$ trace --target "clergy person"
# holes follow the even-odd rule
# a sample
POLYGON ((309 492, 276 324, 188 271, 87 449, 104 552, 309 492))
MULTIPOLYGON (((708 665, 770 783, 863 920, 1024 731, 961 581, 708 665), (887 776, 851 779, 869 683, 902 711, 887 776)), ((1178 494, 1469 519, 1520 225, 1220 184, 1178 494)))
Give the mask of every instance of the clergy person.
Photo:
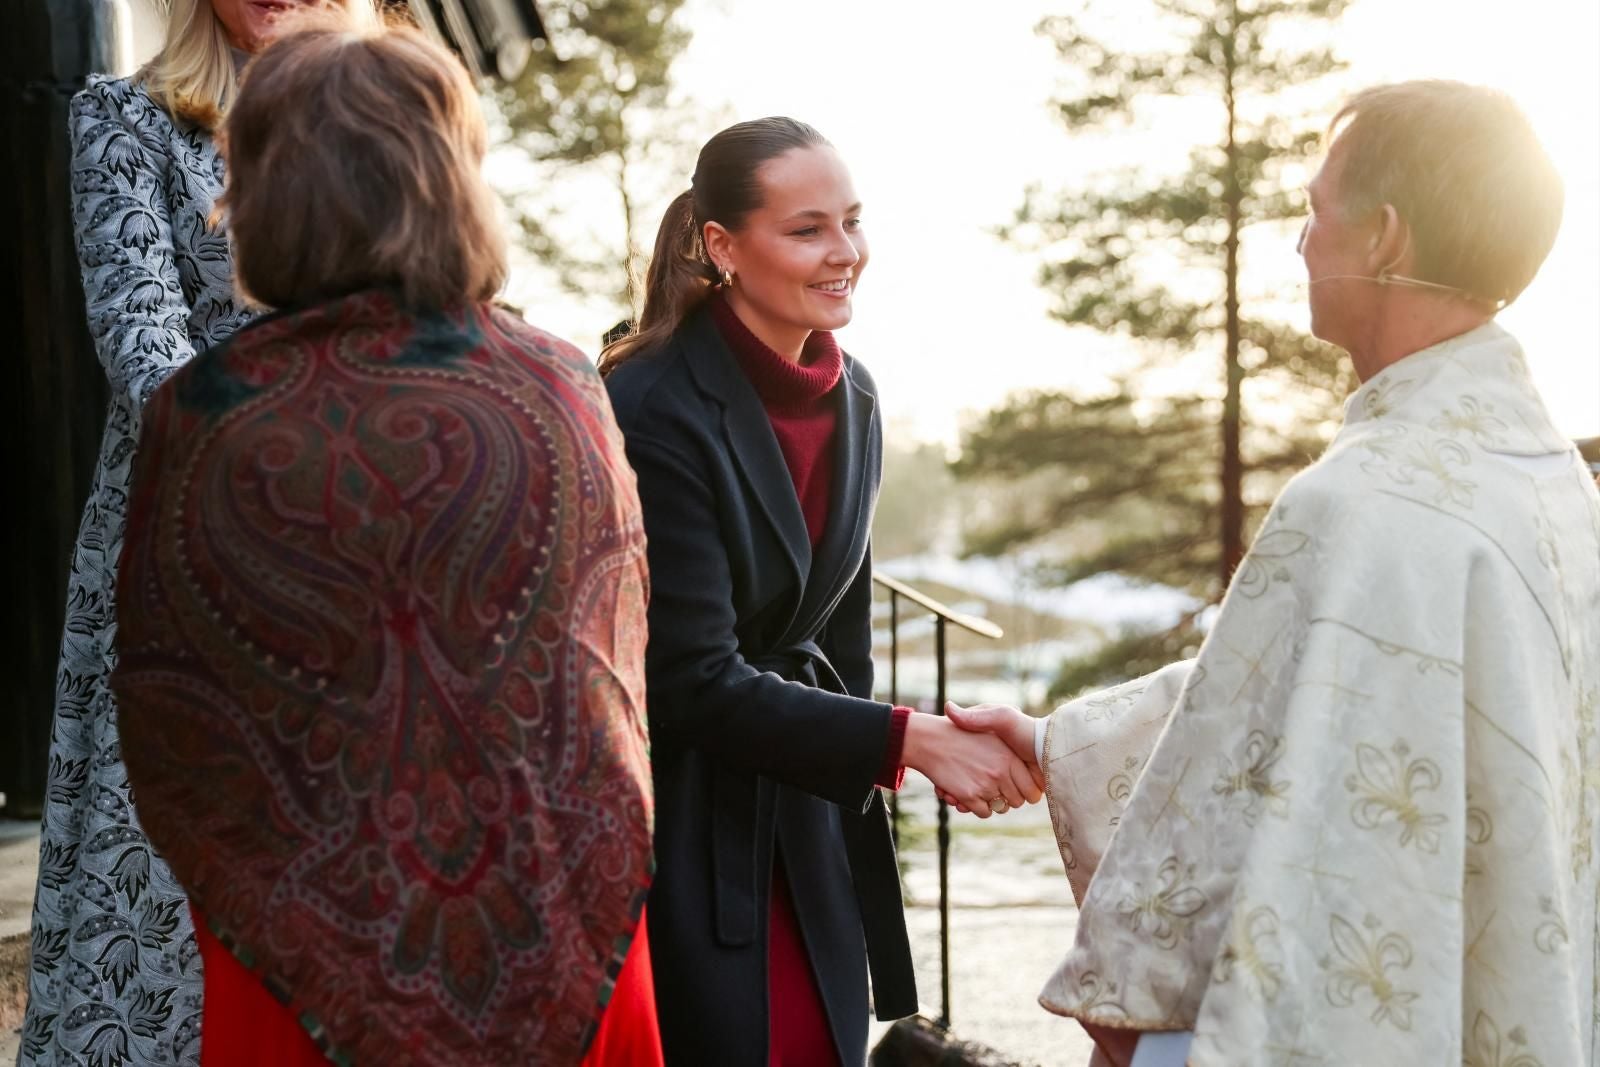
POLYGON ((1039 724, 1004 706, 952 710, 966 728, 994 730, 1045 768, 1051 817, 1081 914, 1075 944, 1039 997, 1046 1009, 1081 1021, 1097 1041, 1097 1065, 1153 1059, 1154 1032, 1191 1031, 1190 1067, 1361 1065, 1593 1067, 1597 1060, 1597 888, 1600 846, 1600 493, 1532 387, 1519 344, 1492 320, 1529 283, 1552 244, 1561 218, 1562 184, 1525 118, 1503 95, 1454 82, 1409 82, 1360 92, 1336 116, 1299 247, 1307 266, 1313 333, 1347 351, 1362 382, 1326 455, 1284 488, 1236 575, 1197 659, 1067 704, 1039 724))

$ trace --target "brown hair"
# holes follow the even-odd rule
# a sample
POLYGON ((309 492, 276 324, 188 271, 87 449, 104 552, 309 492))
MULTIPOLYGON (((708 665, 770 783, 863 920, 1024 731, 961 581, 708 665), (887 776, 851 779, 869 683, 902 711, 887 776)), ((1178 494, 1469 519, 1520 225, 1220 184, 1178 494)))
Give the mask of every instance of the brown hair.
POLYGON ((1337 113, 1327 132, 1342 155, 1336 183, 1340 211, 1352 216, 1390 204, 1411 231, 1416 257, 1415 275, 1421 280, 1449 287, 1499 307, 1512 301, 1533 278, 1554 243, 1563 212, 1564 184, 1526 117, 1510 98, 1494 90, 1451 81, 1425 80, 1378 86, 1356 94, 1337 113))
POLYGON ((676 197, 669 206, 660 225, 647 274, 644 306, 635 330, 605 347, 600 360, 600 372, 605 375, 627 358, 656 346, 677 330, 687 316, 707 298, 719 275, 704 249, 703 234, 706 223, 715 221, 730 231, 740 229, 749 213, 763 204, 759 170, 765 163, 796 149, 830 144, 815 128, 788 117, 770 117, 736 124, 716 134, 700 150, 690 189, 676 197))
POLYGON ((507 276, 505 244, 481 170, 487 140, 484 120, 471 82, 458 60, 414 29, 398 25, 366 28, 325 10, 301 16, 250 64, 222 130, 228 172, 226 194, 219 200, 233 238, 235 279, 247 297, 272 308, 302 306, 371 287, 392 287, 412 307, 429 308, 492 298, 507 276))

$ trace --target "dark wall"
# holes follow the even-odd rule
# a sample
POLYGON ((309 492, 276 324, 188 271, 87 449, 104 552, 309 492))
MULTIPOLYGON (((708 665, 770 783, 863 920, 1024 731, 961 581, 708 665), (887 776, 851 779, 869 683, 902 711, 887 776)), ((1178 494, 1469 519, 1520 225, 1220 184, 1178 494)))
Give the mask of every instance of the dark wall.
MULTIPOLYGON (((6 150, 0 180, 0 318, 8 344, 0 349, 0 470, 4 475, 2 519, 6 544, 0 576, 0 598, 5 603, 0 683, 0 815, 27 818, 38 813, 46 785, 48 746, 69 559, 100 439, 107 397, 105 382, 89 340, 70 224, 67 105, 89 72, 110 69, 116 42, 109 37, 116 20, 101 15, 118 0, 0 0, 0 140, 6 150)), ((544 35, 534 0, 499 0, 471 5, 460 0, 413 0, 412 6, 429 26, 452 43, 476 71, 513 75, 528 50, 528 37, 544 35)))
POLYGON ((0 277, 0 320, 9 343, 0 352, 0 469, 5 470, 5 548, 0 583, 5 609, 0 641, 5 669, 0 691, 0 789, 7 797, 0 814, 15 817, 36 815, 45 789, 48 744, 69 557, 100 438, 107 391, 89 340, 69 219, 67 102, 99 60, 88 0, 5 0, 0 35, 0 137, 5 147, 5 166, 0 168, 0 238, 5 272, 0 277))

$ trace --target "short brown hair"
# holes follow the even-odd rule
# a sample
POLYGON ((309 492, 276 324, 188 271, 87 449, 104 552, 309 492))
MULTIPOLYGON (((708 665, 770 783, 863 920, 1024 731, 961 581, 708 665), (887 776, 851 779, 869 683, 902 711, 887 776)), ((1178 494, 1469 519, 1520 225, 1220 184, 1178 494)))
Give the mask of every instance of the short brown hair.
POLYGON ((390 287, 413 307, 430 308, 491 298, 507 276, 506 252, 491 193, 480 173, 488 137, 473 86, 458 60, 414 29, 402 26, 362 26, 325 9, 300 18, 250 63, 222 131, 228 183, 220 202, 233 239, 235 277, 243 294, 272 308, 305 306, 366 288, 390 287))
POLYGON ((1335 185, 1341 211, 1350 216, 1392 205, 1411 230, 1419 279, 1456 289, 1499 306, 1513 301, 1534 277, 1554 243, 1563 212, 1563 182, 1522 110, 1507 96, 1494 90, 1451 81, 1425 80, 1378 86, 1358 93, 1343 106, 1329 126, 1329 136, 1341 157, 1335 185))

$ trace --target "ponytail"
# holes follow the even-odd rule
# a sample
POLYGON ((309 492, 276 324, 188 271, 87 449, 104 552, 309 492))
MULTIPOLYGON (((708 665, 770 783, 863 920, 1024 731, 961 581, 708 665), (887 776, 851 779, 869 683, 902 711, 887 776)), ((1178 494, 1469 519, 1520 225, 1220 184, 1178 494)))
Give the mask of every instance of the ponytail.
POLYGON ((647 274, 644 306, 635 330, 604 347, 599 363, 600 374, 607 375, 625 360, 660 345, 675 332, 692 312, 705 302, 720 279, 703 245, 703 226, 715 221, 731 232, 739 231, 749 214, 763 203, 763 191, 759 173, 763 164, 792 150, 829 144, 814 128, 791 118, 773 117, 738 123, 714 135, 701 149, 690 189, 673 200, 663 218, 647 274))
POLYGON ((717 273, 704 251, 700 226, 695 217, 693 190, 688 190, 676 197, 667 208, 657 235, 646 278, 645 298, 641 315, 633 331, 605 346, 599 361, 599 371, 603 377, 629 357, 656 346, 670 337, 693 311, 706 301, 717 279, 717 273))

